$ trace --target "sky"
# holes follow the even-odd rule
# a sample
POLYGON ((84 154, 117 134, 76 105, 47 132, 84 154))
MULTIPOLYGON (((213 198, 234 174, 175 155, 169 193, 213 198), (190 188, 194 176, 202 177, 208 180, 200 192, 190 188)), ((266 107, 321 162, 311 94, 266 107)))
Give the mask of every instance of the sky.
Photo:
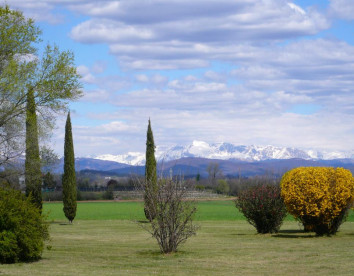
MULTIPOLYGON (((7 4, 34 19, 43 32, 43 48, 46 43, 58 45, 61 50, 73 51, 83 87, 84 95, 81 99, 70 104, 76 157, 81 157, 145 151, 147 123, 150 117, 156 145, 162 147, 190 144, 194 139, 209 143, 228 142, 237 145, 268 145, 330 151, 354 151, 354 1, 349 0, 148 0, 95 1, 87 0, 6 0, 7 4)), ((51 145, 59 155, 63 154, 65 116, 58 116, 51 145)))

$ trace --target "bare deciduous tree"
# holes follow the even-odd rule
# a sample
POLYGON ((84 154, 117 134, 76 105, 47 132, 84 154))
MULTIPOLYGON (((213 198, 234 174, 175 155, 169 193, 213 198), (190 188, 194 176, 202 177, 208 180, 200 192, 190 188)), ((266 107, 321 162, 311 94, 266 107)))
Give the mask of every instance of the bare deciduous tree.
POLYGON ((217 179, 221 177, 222 175, 222 171, 220 170, 219 163, 215 162, 210 162, 208 165, 207 169, 209 182, 211 186, 216 187, 217 181, 217 179))
MULTIPOLYGON (((187 193, 186 184, 182 179, 177 180, 169 179, 159 179, 158 184, 157 191, 155 192, 148 188, 145 192, 145 196, 155 203, 148 206, 148 208, 153 208, 153 210, 148 210, 147 214, 155 214, 155 218, 148 218, 150 221, 149 225, 141 223, 142 227, 148 231, 157 241, 162 253, 167 253, 176 252, 179 245, 187 240, 191 236, 196 234, 197 226, 193 224, 193 217, 196 211, 196 205, 194 200, 186 200, 187 193)), ((141 189, 144 185, 140 185, 141 189)))

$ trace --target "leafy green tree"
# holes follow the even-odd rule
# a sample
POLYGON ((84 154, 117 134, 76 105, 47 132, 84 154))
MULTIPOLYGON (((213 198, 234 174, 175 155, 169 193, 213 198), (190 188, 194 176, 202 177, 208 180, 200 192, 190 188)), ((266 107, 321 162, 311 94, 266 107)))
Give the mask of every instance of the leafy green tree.
POLYGON ((20 11, 11 10, 8 5, 0 6, 0 135, 0 164, 4 164, 17 157, 21 154, 24 148, 24 129, 23 125, 26 117, 26 103, 28 90, 26 86, 28 78, 33 70, 33 63, 28 61, 25 57, 35 57, 37 49, 33 46, 40 41, 39 37, 41 32, 32 19, 26 19, 20 11))
POLYGON ((77 203, 77 190, 75 168, 74 146, 73 144, 72 131, 70 115, 69 111, 67 118, 65 129, 65 133, 64 156, 64 171, 62 184, 63 186, 63 198, 64 208, 63 208, 65 215, 71 223, 74 219, 76 215, 77 203))
POLYGON ((41 31, 34 23, 33 19, 24 17, 21 11, 13 10, 7 5, 3 5, 5 6, 0 6, 0 15, 1 21, 0 36, 1 40, 0 49, 1 57, 0 64, 2 64, 11 58, 16 54, 32 54, 36 53, 36 49, 37 48, 33 47, 33 43, 40 42, 40 37, 41 31))
POLYGON ((25 149, 26 153, 25 171, 26 195, 31 194, 34 201, 40 209, 42 204, 41 189, 42 182, 41 177, 39 150, 40 137, 45 138, 52 128, 55 114, 66 109, 68 102, 78 98, 82 94, 73 54, 69 51, 59 51, 58 47, 48 45, 41 57, 37 55, 37 49, 36 45, 40 40, 41 32, 32 19, 26 19, 20 11, 13 11, 6 5, 0 7, 0 165, 5 164, 20 155, 25 149), (23 128, 26 130, 25 143, 24 138, 23 128))
POLYGON ((148 125, 147 133, 146 148, 146 154, 145 177, 145 189, 144 202, 145 206, 144 209, 146 218, 150 220, 154 220, 155 214, 151 211, 156 209, 148 206, 155 203, 153 194, 157 191, 157 175, 156 166, 155 151, 155 147, 152 129, 151 126, 151 122, 149 118, 148 125), (147 196, 148 193, 151 196, 147 196))
POLYGON ((229 193, 230 189, 229 185, 225 179, 219 179, 217 182, 217 187, 216 189, 217 193, 222 194, 228 195, 227 194, 229 193))
POLYGON ((59 157, 54 151, 54 150, 44 145, 42 145, 40 149, 40 155, 42 171, 45 173, 50 172, 52 172, 55 168, 60 162, 60 158, 59 157))
POLYGON ((22 130, 26 121, 27 93, 33 93, 38 123, 38 133, 45 138, 45 134, 51 133, 55 113, 66 110, 69 101, 76 99, 82 95, 81 86, 74 62, 74 55, 69 51, 59 51, 58 47, 48 45, 41 57, 37 55, 37 49, 36 45, 40 40, 41 32, 32 19, 26 19, 20 11, 13 11, 7 5, 0 8, 0 135, 0 165, 20 155, 24 150, 24 134, 22 130))
POLYGON ((41 210, 42 208, 42 196, 41 189, 42 185, 41 166, 39 152, 38 135, 37 120, 36 109, 36 105, 34 99, 33 91, 31 89, 27 95, 26 129, 26 149, 25 172, 26 196, 32 195, 32 199, 34 204, 41 210))
POLYGON ((43 177, 43 188, 47 189, 51 189, 52 190, 56 188, 57 183, 55 179, 54 178, 53 174, 52 174, 49 172, 47 172, 43 177))

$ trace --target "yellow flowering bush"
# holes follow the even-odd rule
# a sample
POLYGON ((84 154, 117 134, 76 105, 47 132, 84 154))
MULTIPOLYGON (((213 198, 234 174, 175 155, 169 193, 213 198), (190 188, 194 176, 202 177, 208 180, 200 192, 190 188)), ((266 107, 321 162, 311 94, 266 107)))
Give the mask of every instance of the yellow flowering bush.
POLYGON ((353 177, 350 171, 342 168, 320 167, 302 167, 293 169, 284 174, 281 181, 281 195, 289 213, 304 224, 305 230, 314 231, 319 235, 330 235, 336 233, 340 225, 345 219, 350 208, 352 207, 354 199, 354 182, 353 177))

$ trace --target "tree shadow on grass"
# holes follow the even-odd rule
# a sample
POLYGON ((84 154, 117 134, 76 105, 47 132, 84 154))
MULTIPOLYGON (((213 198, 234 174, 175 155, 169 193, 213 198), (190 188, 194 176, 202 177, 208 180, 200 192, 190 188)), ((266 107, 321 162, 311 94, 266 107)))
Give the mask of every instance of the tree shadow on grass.
POLYGON ((146 224, 144 223, 151 223, 147 220, 137 220, 139 221, 134 221, 134 222, 146 224))
POLYGON ((278 233, 283 234, 305 234, 304 230, 300 229, 291 229, 289 230, 279 230, 278 233))
POLYGON ((192 254, 192 252, 185 251, 181 250, 176 251, 178 252, 168 253, 161 253, 161 251, 159 250, 142 250, 137 252, 137 255, 140 257, 152 258, 157 259, 174 258, 182 256, 184 256, 192 254))
POLYGON ((279 238, 315 238, 317 237, 316 234, 312 233, 307 233, 302 230, 298 229, 300 230, 281 230, 277 233, 272 235, 272 237, 279 238))
POLYGON ((74 223, 72 223, 64 221, 58 221, 54 222, 51 222, 51 224, 57 224, 62 226, 69 225, 74 225, 74 223))
POLYGON ((73 223, 62 221, 56 221, 52 220, 54 221, 48 221, 49 224, 53 224, 64 225, 73 225, 73 223))

